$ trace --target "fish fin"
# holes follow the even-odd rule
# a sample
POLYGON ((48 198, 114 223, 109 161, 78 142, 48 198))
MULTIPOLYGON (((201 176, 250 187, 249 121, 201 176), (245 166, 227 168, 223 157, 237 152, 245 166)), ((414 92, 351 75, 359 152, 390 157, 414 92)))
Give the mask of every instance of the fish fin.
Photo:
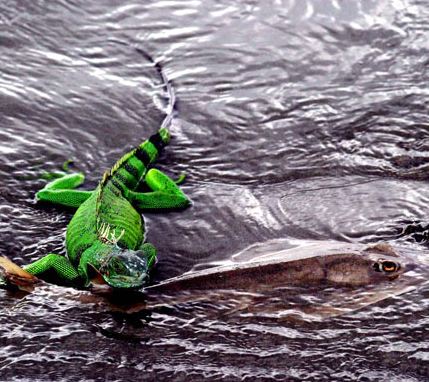
POLYGON ((249 301, 242 301, 241 303, 234 308, 229 310, 226 312, 220 315, 222 317, 230 316, 234 316, 238 314, 242 314, 247 313, 250 311, 250 307, 251 305, 249 301))
POLYGON ((1 277, 3 285, 13 285, 19 287, 29 287, 38 282, 38 279, 33 275, 29 273, 7 258, 0 255, 0 262, 1 274, 0 279, 1 277))
POLYGON ((4 270, 6 274, 11 275, 17 276, 21 278, 32 280, 36 280, 36 277, 31 274, 23 269, 19 266, 7 258, 2 256, 0 256, 0 267, 4 270))
POLYGON ((394 257, 399 257, 398 253, 395 250, 390 244, 382 242, 383 243, 378 243, 374 245, 368 246, 364 251, 368 252, 372 252, 379 253, 394 257))

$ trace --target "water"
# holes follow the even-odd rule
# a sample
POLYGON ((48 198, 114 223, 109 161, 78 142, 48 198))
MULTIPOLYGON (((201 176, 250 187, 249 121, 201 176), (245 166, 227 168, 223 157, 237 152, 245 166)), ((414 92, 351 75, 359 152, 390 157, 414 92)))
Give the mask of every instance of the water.
MULTIPOLYGON (((145 49, 163 65, 177 92, 178 112, 171 127, 174 138, 157 167, 172 175, 185 171, 189 174, 183 188, 195 204, 187 211, 164 214, 147 214, 148 240, 156 245, 161 256, 153 281, 162 281, 206 262, 227 260, 248 246, 278 238, 294 240, 334 240, 365 243, 387 240, 424 255, 428 247, 409 236, 397 237, 405 225, 416 220, 427 225, 429 148, 428 105, 428 3, 416 0, 344 2, 333 0, 219 2, 215 1, 41 1, 25 2, 13 0, 0 3, 0 47, 2 55, 0 82, 0 253, 23 265, 49 252, 63 253, 64 232, 72 212, 34 204, 34 193, 46 183, 40 179, 45 171, 57 171, 65 160, 74 159, 76 168, 87 173, 86 187, 94 187, 103 172, 124 152, 154 131, 164 117, 165 95, 155 69, 132 48, 110 42, 116 38, 145 49)), ((65 288, 45 286, 26 296, 1 290, 0 379, 5 381, 184 380, 294 380, 427 381, 429 374, 429 288, 425 286, 345 315, 317 322, 284 320, 275 316, 227 315, 228 301, 192 303, 155 311, 152 315, 119 313, 101 298, 65 288)))

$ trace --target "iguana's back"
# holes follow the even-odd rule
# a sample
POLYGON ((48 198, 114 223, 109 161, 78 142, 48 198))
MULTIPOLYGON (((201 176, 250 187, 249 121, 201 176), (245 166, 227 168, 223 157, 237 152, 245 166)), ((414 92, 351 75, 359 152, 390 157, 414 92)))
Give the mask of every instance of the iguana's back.
POLYGON ((95 214, 96 198, 95 192, 93 195, 79 207, 72 219, 68 225, 66 235, 66 247, 68 256, 71 262, 76 265, 78 264, 81 254, 97 240, 96 218, 95 214))
POLYGON ((144 238, 144 222, 141 216, 131 204, 124 196, 115 183, 112 178, 104 182, 101 182, 91 197, 80 206, 67 227, 66 240, 67 253, 72 263, 78 264, 80 257, 85 250, 90 247, 98 240, 113 238, 119 238, 117 243, 120 247, 134 250, 140 246, 144 238), (102 200, 99 199, 102 194, 102 200))
POLYGON ((78 209, 68 226, 66 236, 66 245, 68 257, 73 264, 78 265, 83 252, 98 241, 112 242, 122 248, 133 250, 137 249, 142 243, 144 239, 144 222, 141 216, 127 199, 127 193, 136 189, 141 180, 146 174, 149 166, 157 157, 159 152, 170 138, 167 129, 162 129, 147 140, 118 160, 110 170, 106 171, 101 181, 90 197, 78 209))

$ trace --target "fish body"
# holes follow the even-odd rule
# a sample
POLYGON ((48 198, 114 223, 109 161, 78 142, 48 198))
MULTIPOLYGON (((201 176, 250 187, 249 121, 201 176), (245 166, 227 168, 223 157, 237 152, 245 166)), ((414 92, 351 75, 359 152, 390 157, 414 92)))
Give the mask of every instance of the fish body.
POLYGON ((173 278, 154 286, 146 288, 146 290, 185 290, 196 289, 200 290, 215 289, 260 290, 266 288, 273 288, 288 285, 331 284, 346 286, 362 286, 392 280, 398 277, 411 265, 388 245, 368 246, 321 242, 302 248, 294 248, 260 255, 248 261, 242 262, 235 262, 199 271, 189 272, 181 276, 173 278))
POLYGON ((407 249, 396 250, 388 244, 382 243, 370 246, 355 244, 325 241, 306 242, 291 246, 290 242, 276 241, 248 248, 222 264, 206 269, 189 272, 144 289, 145 301, 142 306, 130 307, 131 311, 144 311, 168 307, 180 307, 189 304, 208 304, 209 309, 204 309, 207 316, 221 309, 227 314, 236 314, 315 321, 355 311, 378 302, 411 291, 429 279, 425 276, 429 258, 415 253, 407 249))

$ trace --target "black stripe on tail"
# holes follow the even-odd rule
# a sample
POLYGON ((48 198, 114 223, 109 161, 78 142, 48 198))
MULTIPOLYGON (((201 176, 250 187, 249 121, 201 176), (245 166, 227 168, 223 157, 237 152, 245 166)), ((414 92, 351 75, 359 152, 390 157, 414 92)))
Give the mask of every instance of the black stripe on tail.
POLYGON ((151 160, 148 153, 147 153, 145 149, 140 146, 136 149, 135 154, 135 155, 147 168, 149 164, 150 164, 151 160))
POLYGON ((155 146, 158 151, 158 152, 162 150, 166 145, 166 144, 162 139, 161 135, 159 133, 153 134, 155 135, 150 136, 149 141, 150 142, 155 146))

